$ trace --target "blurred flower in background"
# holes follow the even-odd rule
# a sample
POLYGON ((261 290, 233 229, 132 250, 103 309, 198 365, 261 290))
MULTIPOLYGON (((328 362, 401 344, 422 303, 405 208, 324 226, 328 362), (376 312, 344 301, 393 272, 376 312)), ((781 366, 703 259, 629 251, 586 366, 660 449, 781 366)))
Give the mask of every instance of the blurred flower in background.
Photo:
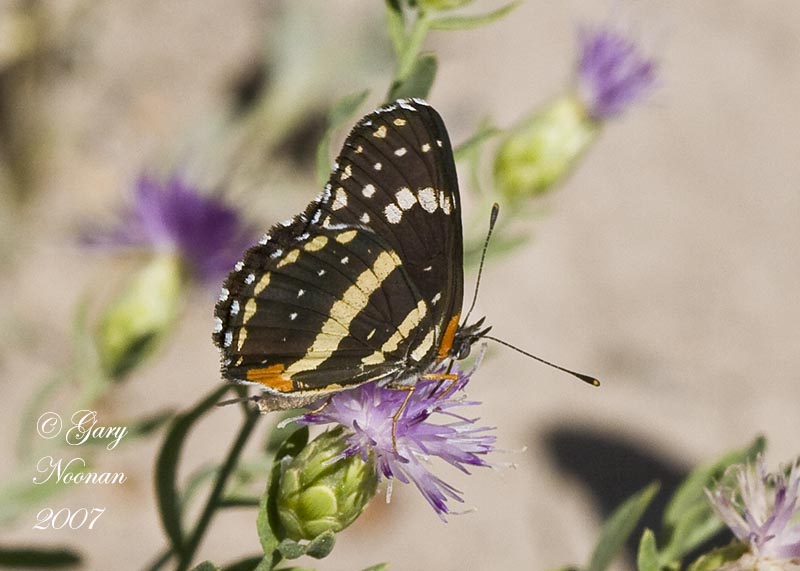
POLYGON ((498 149, 494 166, 495 183, 498 190, 506 199, 514 202, 543 194, 567 175, 596 138, 604 122, 618 115, 651 92, 657 80, 657 63, 643 53, 639 46, 624 34, 610 27, 582 27, 578 33, 579 51, 576 67, 575 87, 543 108, 535 112, 511 130, 498 149))
POLYGON ((393 478, 405 483, 413 482, 441 518, 450 512, 448 499, 464 502, 459 491, 432 473, 428 465, 430 458, 437 457, 468 474, 467 466, 489 466, 484 457, 494 449, 496 437, 487 433, 491 428, 476 425, 477 419, 465 417, 455 412, 456 408, 479 405, 478 401, 465 401, 462 392, 468 383, 475 369, 463 373, 455 365, 452 371, 458 378, 454 382, 419 379, 412 393, 379 386, 375 383, 369 383, 358 388, 334 394, 326 406, 319 411, 307 414, 298 421, 304 424, 340 424, 350 431, 345 437, 347 445, 337 456, 342 459, 354 456, 372 464, 378 475, 389 480, 389 495, 393 478), (409 400, 395 424, 394 418, 407 396, 409 400), (449 417, 453 422, 439 424, 432 422, 438 417, 449 417))
POLYGON ((776 473, 767 473, 764 458, 760 455, 754 463, 735 465, 728 469, 725 475, 715 488, 707 493, 716 512, 741 543, 748 547, 748 552, 741 557, 720 567, 726 571, 747 570, 800 570, 800 460, 795 461, 788 469, 781 469, 776 473))
POLYGON ((218 197, 206 195, 176 175, 164 182, 143 175, 135 186, 132 203, 123 211, 118 224, 114 228, 89 232, 86 243, 117 249, 141 249, 152 254, 146 264, 128 281, 128 285, 104 312, 97 331, 96 344, 104 372, 113 379, 121 378, 153 351, 178 316, 185 288, 189 283, 215 284, 231 269, 247 247, 255 241, 256 232, 243 219, 239 212, 218 197))
POLYGON ((218 197, 210 196, 175 175, 163 183, 149 176, 142 176, 137 182, 134 190, 132 204, 125 209, 117 226, 109 230, 93 232, 88 238, 91 243, 120 248, 141 248, 159 255, 166 253, 174 255, 180 260, 190 277, 198 281, 214 284, 231 270, 246 248, 254 243, 257 231, 245 223, 240 213, 218 197))

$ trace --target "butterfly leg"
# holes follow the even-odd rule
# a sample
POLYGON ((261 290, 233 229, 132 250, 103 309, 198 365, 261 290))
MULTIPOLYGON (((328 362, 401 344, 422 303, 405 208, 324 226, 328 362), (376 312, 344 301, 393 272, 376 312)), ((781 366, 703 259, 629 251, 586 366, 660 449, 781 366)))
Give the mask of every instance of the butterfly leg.
POLYGON ((416 385, 401 385, 395 388, 398 390, 408 391, 403 401, 398 409, 392 417, 392 438, 393 448, 396 452, 397 447, 396 432, 397 423, 408 404, 413 394, 416 389, 416 385))
POLYGON ((437 394, 444 383, 447 382, 448 384, 447 388, 436 398, 444 398, 451 395, 457 385, 458 375, 454 373, 431 373, 422 376, 422 379, 439 381, 436 385, 431 393, 431 395, 437 394))
POLYGON ((306 413, 307 414, 318 414, 322 412, 330 403, 331 401, 331 397, 327 397, 321 405, 306 413))

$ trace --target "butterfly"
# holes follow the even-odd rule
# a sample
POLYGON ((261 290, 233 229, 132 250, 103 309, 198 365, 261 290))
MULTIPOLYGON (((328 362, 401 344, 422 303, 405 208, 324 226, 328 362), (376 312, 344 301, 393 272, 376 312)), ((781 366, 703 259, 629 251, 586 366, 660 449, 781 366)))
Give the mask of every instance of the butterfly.
POLYGON ((248 250, 225 281, 215 311, 214 340, 222 354, 222 375, 230 381, 258 385, 263 391, 258 403, 262 410, 281 410, 306 406, 334 392, 373 382, 397 389, 412 388, 417 379, 430 376, 442 364, 467 357, 471 346, 489 331, 480 321, 470 326, 460 323, 463 299, 463 248, 460 197, 452 147, 442 117, 422 99, 400 99, 363 117, 350 132, 323 192, 299 215, 272 228, 258 244, 248 250))

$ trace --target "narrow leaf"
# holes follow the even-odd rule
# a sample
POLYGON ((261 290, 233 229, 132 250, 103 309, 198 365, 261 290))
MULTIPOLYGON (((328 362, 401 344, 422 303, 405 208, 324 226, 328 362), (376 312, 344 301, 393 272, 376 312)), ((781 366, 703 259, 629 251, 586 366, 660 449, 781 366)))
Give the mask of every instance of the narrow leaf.
POLYGON ((219 567, 210 561, 204 561, 198 565, 193 568, 192 571, 220 571, 219 567))
POLYGON ((433 20, 431 24, 432 28, 438 30, 458 30, 471 29, 492 23, 502 18, 508 14, 521 4, 521 0, 516 0, 494 11, 485 14, 468 16, 460 16, 446 17, 433 20))
POLYGON ((637 563, 638 571, 659 571, 659 563, 658 552, 654 533, 649 529, 645 529, 640 541, 637 557, 637 563))
POLYGON ((390 564, 386 563, 379 563, 377 564, 369 567, 362 570, 363 571, 384 571, 388 570, 390 564))
POLYGON ((256 571, 256 568, 263 562, 264 557, 259 555, 245 558, 225 566, 221 571, 256 571))
POLYGON ((625 543, 633 531, 658 490, 659 484, 654 482, 632 496, 613 512, 602 529, 600 538, 591 557, 588 567, 588 571, 605 571, 611 562, 625 543))
POLYGON ((155 479, 160 517, 166 533, 170 540, 173 550, 177 553, 181 553, 184 547, 184 537, 181 519, 181 499, 177 484, 177 469, 182 447, 186 437, 193 426, 203 415, 217 403, 229 387, 223 386, 213 392, 187 412, 177 416, 172 423, 160 451, 156 464, 155 479))
POLYGON ((405 79, 395 82, 392 86, 389 93, 389 100, 392 101, 401 98, 427 98, 434 81, 438 68, 438 63, 434 54, 422 54, 415 62, 410 72, 405 79))
POLYGON ((81 556, 74 551, 64 548, 14 548, 0 547, 0 565, 7 567, 12 567, 17 569, 32 568, 36 569, 49 568, 75 567, 81 563, 81 556))
POLYGON ((344 124, 349 124, 352 117, 364 102, 369 94, 369 90, 365 90, 360 92, 348 95, 340 99, 331 109, 328 115, 328 126, 317 147, 316 156, 316 164, 317 178, 320 185, 325 184, 331 172, 331 140, 335 132, 344 124))

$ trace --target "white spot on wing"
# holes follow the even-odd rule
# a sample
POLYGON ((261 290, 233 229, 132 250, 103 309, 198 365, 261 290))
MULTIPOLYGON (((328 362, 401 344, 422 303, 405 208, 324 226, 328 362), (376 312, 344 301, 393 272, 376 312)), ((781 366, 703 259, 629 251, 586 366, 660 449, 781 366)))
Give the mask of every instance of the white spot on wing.
POLYGON ((439 199, 441 207, 445 214, 449 215, 451 212, 451 204, 450 197, 441 190, 439 194, 439 199))
POLYGON ((368 184, 363 187, 362 194, 367 198, 371 197, 375 194, 376 190, 373 184, 368 184))
POLYGON ((402 218, 402 212, 398 206, 394 204, 390 204, 386 206, 384 211, 387 221, 392 224, 396 224, 400 222, 402 218))
POLYGON ((326 272, 326 270, 324 269, 320 269, 317 273, 318 276, 323 276, 326 272))
POLYGON ((441 292, 439 292, 431 300, 434 305, 441 299, 441 292))
POLYGON ((346 256, 342 258, 341 261, 342 264, 345 264, 349 263, 349 258, 350 257, 346 256))
POLYGON ((365 214, 364 212, 360 218, 360 221, 365 224, 367 224, 370 222, 370 218, 369 214, 365 212, 365 214))
POLYGON ((429 152, 431 148, 430 144, 428 143, 424 143, 421 147, 422 152, 425 153, 429 152))
POLYGON ((222 321, 219 317, 215 317, 214 324, 214 329, 213 331, 215 334, 221 332, 223 327, 222 321))
POLYGON ((416 198, 409 188, 403 186, 395 195, 397 203, 402 210, 408 210, 413 207, 416 202, 416 198))
POLYGON ((248 274, 244 281, 245 281, 245 284, 249 285, 253 283, 255 280, 255 276, 253 273, 249 273, 251 274, 248 274))
POLYGON ((283 254, 283 250, 279 248, 275 250, 270 256, 272 259, 276 259, 282 256, 283 254))
POLYGON ((417 111, 417 109, 411 105, 410 104, 408 100, 402 99, 404 100, 399 100, 397 103, 399 107, 406 110, 413 111, 417 111))
POLYGON ((347 206, 347 197, 346 193, 342 187, 337 187, 335 194, 335 199, 332 205, 332 210, 338 210, 347 206))
POLYGON ((259 242, 260 245, 264 245, 268 243, 270 241, 271 237, 269 234, 264 234, 259 242))
POLYGON ((289 317, 292 321, 296 319, 298 314, 296 312, 292 312, 289 317))
POLYGON ((436 211, 438 207, 438 204, 435 190, 431 187, 422 188, 418 193, 418 199, 421 206, 426 212, 432 213, 436 211))
POLYGON ((237 272, 242 270, 244 265, 243 261, 240 261, 235 264, 234 268, 237 272))
POLYGON ((234 300, 231 305, 230 310, 230 314, 231 316, 235 316, 239 313, 240 309, 240 305, 238 301, 239 300, 234 300))
POLYGON ((227 300, 229 296, 229 290, 226 288, 222 288, 219 297, 219 302, 223 302, 227 300))
POLYGON ((225 334, 224 339, 224 344, 223 342, 224 347, 230 347, 232 343, 233 337, 233 335, 231 331, 227 331, 225 334))
POLYGON ((378 162, 376 162, 373 166, 374 170, 379 171, 382 169, 382 163, 378 162))
POLYGON ((407 149, 404 147, 400 147, 394 151, 394 154, 399 157, 400 157, 404 156, 407 152, 407 149))
POLYGON ((305 290, 303 289, 299 289, 298 292, 297 296, 298 298, 302 297, 305 293, 305 290))

